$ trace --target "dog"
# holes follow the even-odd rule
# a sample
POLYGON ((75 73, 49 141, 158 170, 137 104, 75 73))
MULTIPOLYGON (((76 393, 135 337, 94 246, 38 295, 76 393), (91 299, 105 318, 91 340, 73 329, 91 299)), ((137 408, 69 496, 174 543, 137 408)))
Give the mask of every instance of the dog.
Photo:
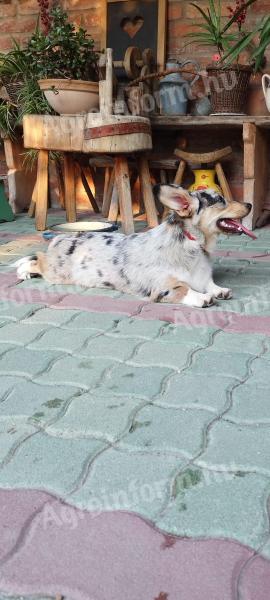
POLYGON ((156 199, 171 210, 165 221, 155 228, 142 233, 127 235, 116 233, 80 233, 73 235, 59 235, 50 243, 47 253, 39 253, 35 256, 25 257, 17 262, 17 273, 20 280, 40 275, 51 284, 76 284, 87 287, 110 288, 147 298, 151 301, 173 303, 196 307, 208 307, 218 299, 228 299, 232 297, 232 289, 220 287, 214 283, 210 258, 217 237, 221 232, 234 233, 246 233, 252 237, 256 237, 238 221, 248 215, 251 209, 251 204, 229 201, 212 189, 190 193, 176 184, 162 184, 154 187, 156 199))

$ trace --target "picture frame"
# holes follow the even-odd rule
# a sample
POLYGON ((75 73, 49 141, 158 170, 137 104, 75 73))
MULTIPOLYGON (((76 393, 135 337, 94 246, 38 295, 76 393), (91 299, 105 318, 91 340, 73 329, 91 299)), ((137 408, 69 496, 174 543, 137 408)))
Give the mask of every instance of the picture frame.
POLYGON ((137 46, 142 49, 150 47, 154 52, 158 70, 163 70, 166 62, 166 48, 167 0, 102 0, 101 29, 101 49, 112 46, 114 54, 114 60, 123 60, 125 51, 128 46, 137 46))

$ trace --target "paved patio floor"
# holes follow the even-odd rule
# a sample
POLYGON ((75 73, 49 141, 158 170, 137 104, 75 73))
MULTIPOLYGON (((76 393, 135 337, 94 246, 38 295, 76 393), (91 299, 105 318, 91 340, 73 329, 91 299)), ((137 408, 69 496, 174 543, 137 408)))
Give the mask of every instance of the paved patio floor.
MULTIPOLYGON (((14 223, 0 225, 0 598, 48 598, 60 594, 68 600, 270 600, 270 528, 269 524, 270 492, 270 228, 260 229, 256 242, 244 237, 222 238, 215 257, 216 282, 233 287, 235 298, 206 310, 154 304, 115 291, 87 290, 70 286, 50 286, 38 278, 19 283, 11 264, 19 257, 47 246, 29 218, 21 215, 14 223)), ((59 213, 52 219, 61 221, 59 213)))

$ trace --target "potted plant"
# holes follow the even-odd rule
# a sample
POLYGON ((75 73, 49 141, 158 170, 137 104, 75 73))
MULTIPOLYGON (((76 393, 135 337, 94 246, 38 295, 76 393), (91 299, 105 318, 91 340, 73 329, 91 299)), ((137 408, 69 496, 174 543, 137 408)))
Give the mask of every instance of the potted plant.
POLYGON ((60 114, 71 114, 98 110, 99 102, 99 89, 97 60, 98 56, 94 50, 94 41, 81 26, 78 30, 68 20, 68 15, 59 5, 49 11, 49 29, 44 31, 38 28, 29 41, 25 50, 26 59, 32 66, 32 75, 38 83, 51 107, 60 114))
POLYGON ((270 42, 270 17, 261 20, 251 32, 245 29, 248 8, 258 0, 236 0, 234 8, 229 7, 229 17, 222 17, 221 10, 221 1, 210 0, 206 11, 196 4, 191 4, 196 8, 203 19, 198 31, 192 32, 186 35, 193 41, 203 46, 209 46, 216 50, 212 58, 212 64, 207 66, 211 94, 212 112, 217 113, 244 114, 247 92, 251 74, 259 71, 263 67, 265 50, 270 42))

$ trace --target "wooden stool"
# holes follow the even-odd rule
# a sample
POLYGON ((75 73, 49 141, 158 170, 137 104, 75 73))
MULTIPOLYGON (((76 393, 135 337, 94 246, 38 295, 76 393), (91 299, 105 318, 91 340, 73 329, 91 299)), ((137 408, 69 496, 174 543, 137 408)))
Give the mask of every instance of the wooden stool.
POLYGON ((181 185, 183 178, 186 166, 188 162, 195 163, 200 163, 203 165, 210 163, 214 163, 215 172, 220 186, 222 190, 224 197, 229 201, 233 201, 233 197, 227 180, 220 161, 223 158, 230 156, 232 153, 232 148, 230 146, 214 151, 206 153, 192 153, 184 151, 185 150, 175 149, 174 153, 181 159, 175 176, 174 183, 180 185, 181 185))
MULTIPOLYGON (((124 233, 132 233, 134 229, 129 173, 127 157, 131 153, 137 156, 138 167, 148 222, 150 226, 158 225, 158 220, 152 190, 146 152, 152 148, 152 140, 150 122, 147 118, 136 116, 111 114, 112 104, 113 79, 112 74, 112 50, 106 49, 106 80, 100 82, 100 113, 90 113, 86 115, 63 115, 59 116, 45 115, 25 115, 23 120, 24 138, 24 146, 39 150, 37 179, 30 212, 36 207, 36 226, 38 230, 44 230, 46 226, 48 190, 48 156, 50 150, 60 151, 64 153, 64 190, 67 221, 76 221, 74 161, 71 153, 75 152, 89 154, 108 154, 112 156, 114 163, 115 192, 114 197, 114 214, 116 210, 116 190, 118 195, 123 229, 124 233)), ((107 177, 106 186, 110 185, 107 177)))

